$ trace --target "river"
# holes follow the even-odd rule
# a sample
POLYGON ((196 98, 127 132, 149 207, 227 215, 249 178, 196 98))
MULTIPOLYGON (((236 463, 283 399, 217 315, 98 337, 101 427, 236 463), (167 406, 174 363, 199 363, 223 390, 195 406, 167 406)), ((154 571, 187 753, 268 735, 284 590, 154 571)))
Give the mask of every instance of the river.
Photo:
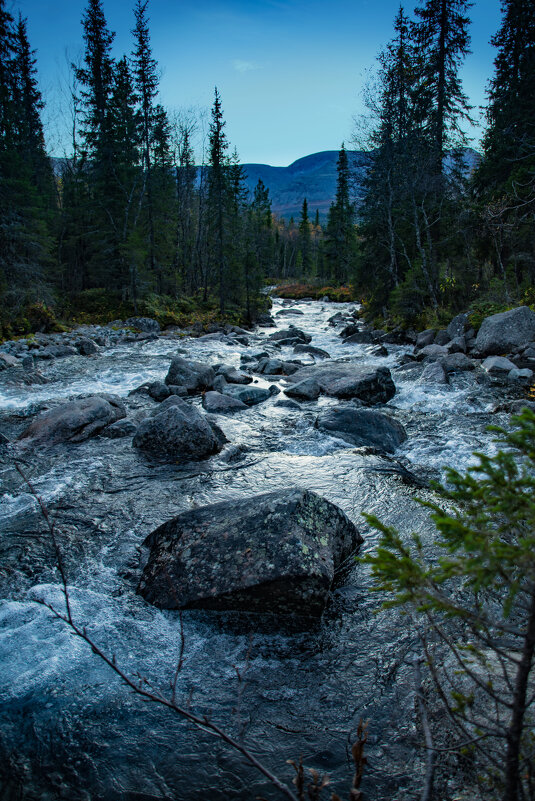
MULTIPOLYGON (((327 396, 293 409, 276 406, 277 396, 236 415, 217 418, 230 443, 221 454, 204 462, 177 465, 156 463, 131 447, 131 439, 99 438, 24 455, 23 469, 54 513, 66 567, 75 619, 131 674, 139 674, 156 687, 168 688, 180 646, 179 614, 157 610, 136 594, 141 542, 158 524, 192 507, 293 486, 314 490, 342 508, 364 536, 361 554, 375 547, 378 534, 366 525, 361 512, 373 513, 405 534, 416 530, 430 543, 434 528, 415 498, 434 494, 402 480, 391 462, 314 429, 318 409, 341 403, 327 396)), ((63 601, 45 524, 5 448, 1 457, 1 519, 0 696, 2 705, 0 743, 5 789, 0 798, 141 801, 158 799, 226 801, 281 798, 280 794, 224 744, 182 722, 167 711, 141 701, 101 661, 36 599, 61 607, 63 601)), ((368 569, 356 564, 343 586, 337 589, 321 622, 302 631, 277 622, 196 611, 182 613, 185 655, 178 686, 180 700, 236 735, 281 778, 290 782, 293 770, 285 761, 302 757, 306 766, 331 775, 332 789, 346 798, 352 774, 350 750, 360 718, 369 721, 368 762, 362 788, 370 801, 419 798, 426 754, 414 712, 414 657, 419 643, 407 620, 395 612, 377 612, 382 597, 372 591, 368 569)), ((388 345, 388 357, 373 356, 369 346, 344 344, 328 318, 335 312, 350 313, 355 304, 274 301, 273 312, 281 329, 292 323, 313 336, 311 344, 341 358, 390 367, 397 391, 385 409, 405 426, 408 436, 394 458, 423 481, 441 476, 445 465, 464 469, 474 460, 473 451, 494 452, 495 446, 486 426, 506 423, 508 415, 492 411, 503 398, 504 388, 479 380, 477 372, 455 374, 449 385, 420 384, 397 367, 408 346, 388 345)), ((145 381, 163 380, 177 351, 200 362, 239 365, 242 354, 260 351, 272 328, 252 333, 249 346, 211 339, 161 337, 154 341, 121 343, 92 357, 70 357, 45 363, 41 371, 51 382, 41 386, 0 385, 0 424, 10 438, 20 432, 36 412, 53 402, 82 394, 113 393, 126 399, 129 417, 141 419, 156 403, 145 396, 127 394, 145 381)), ((280 358, 293 358, 292 350, 283 346, 280 358)))

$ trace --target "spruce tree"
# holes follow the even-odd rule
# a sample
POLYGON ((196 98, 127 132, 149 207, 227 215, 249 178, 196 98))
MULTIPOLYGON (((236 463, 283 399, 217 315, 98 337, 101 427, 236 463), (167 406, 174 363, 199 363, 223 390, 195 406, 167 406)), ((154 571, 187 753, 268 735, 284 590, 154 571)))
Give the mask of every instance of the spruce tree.
POLYGON ((311 231, 311 226, 308 214, 308 208, 307 199, 304 197, 302 206, 299 224, 299 248, 301 256, 301 263, 304 276, 310 276, 312 269, 312 254, 311 231))
POLYGON ((210 156, 209 163, 209 193, 208 200, 211 217, 210 224, 213 263, 217 277, 220 313, 224 314, 227 295, 227 272, 225 256, 226 243, 226 209, 228 198, 228 171, 227 158, 228 142, 224 129, 225 125, 220 96, 216 87, 210 122, 209 137, 210 156))
POLYGON ((348 158, 344 143, 342 144, 337 163, 337 182, 335 200, 329 209, 325 239, 325 256, 330 276, 335 282, 340 283, 346 282, 352 278, 354 270, 356 246, 356 237, 354 224, 355 218, 355 208, 350 198, 350 174, 348 158))

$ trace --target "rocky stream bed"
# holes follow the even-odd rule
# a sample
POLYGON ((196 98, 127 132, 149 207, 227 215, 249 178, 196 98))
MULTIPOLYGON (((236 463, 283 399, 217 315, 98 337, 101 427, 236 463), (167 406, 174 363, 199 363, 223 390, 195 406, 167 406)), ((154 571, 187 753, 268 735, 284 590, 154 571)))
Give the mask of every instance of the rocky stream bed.
MULTIPOLYGON (((165 799, 225 801, 281 798, 279 792, 226 745, 135 695, 37 599, 61 608, 64 601, 49 533, 35 501, 15 467, 16 460, 55 516, 75 620, 128 672, 167 690, 175 669, 183 630, 185 650, 177 687, 180 700, 240 738, 278 777, 291 782, 290 758, 331 776, 332 788, 345 798, 353 775, 350 749, 360 719, 369 720, 368 763, 362 788, 369 801, 419 798, 426 757, 415 712, 413 659, 419 644, 406 620, 395 612, 376 612, 382 598, 372 591, 368 569, 354 561, 346 544, 333 568, 339 579, 311 618, 297 620, 261 599, 254 607, 271 613, 245 614, 241 589, 236 603, 216 603, 208 610, 190 592, 181 613, 154 601, 154 593, 139 594, 150 534, 179 514, 182 527, 225 516, 234 503, 244 521, 261 506, 250 498, 269 493, 307 499, 318 496, 339 507, 344 531, 353 523, 363 539, 359 553, 375 548, 378 534, 367 527, 361 512, 373 513, 405 534, 416 530, 429 542, 434 529, 414 497, 432 496, 428 480, 440 477, 446 464, 463 470, 471 463, 473 451, 494 452, 488 424, 503 424, 528 398, 535 360, 533 320, 528 318, 519 341, 487 345, 462 319, 450 333, 429 332, 415 344, 363 328, 354 304, 274 301, 274 321, 249 333, 235 328, 195 337, 179 331, 133 333, 117 325, 8 345, 0 354, 0 468, 2 483, 0 503, 0 700, 0 799, 138 801, 165 799), (220 513, 202 511, 215 503, 220 513), (498 362, 505 351, 513 362, 498 362), (178 436, 189 425, 185 444, 178 436)), ((195 561, 185 565, 187 580, 197 583, 195 561)), ((298 599, 302 606, 316 589, 308 586, 298 599)), ((454 797, 446 782, 441 798, 454 797)))

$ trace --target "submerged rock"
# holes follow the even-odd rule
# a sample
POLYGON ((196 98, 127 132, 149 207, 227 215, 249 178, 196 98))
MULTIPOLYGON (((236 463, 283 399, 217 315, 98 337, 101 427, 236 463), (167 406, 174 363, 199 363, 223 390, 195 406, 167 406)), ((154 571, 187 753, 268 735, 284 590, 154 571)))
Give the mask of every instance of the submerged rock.
POLYGON ((528 306, 523 306, 505 312, 493 315, 484 319, 476 338, 475 346, 477 351, 484 355, 500 355, 510 351, 516 347, 525 345, 535 338, 535 314, 528 306))
POLYGON ((319 616, 324 609, 337 570, 362 540, 355 526, 339 508, 315 493, 299 489, 289 489, 190 510, 167 522, 151 533, 143 544, 151 550, 137 591, 149 602, 161 608, 198 608, 319 616))
POLYGON ((221 390, 223 394, 236 399, 248 406, 252 406, 260 403, 268 399, 272 393, 267 389, 248 385, 248 386, 233 384, 227 384, 221 390))
POLYGON ((396 420, 378 411, 364 408, 355 408, 350 407, 335 407, 319 415, 315 422, 315 427, 320 430, 342 439, 358 447, 369 446, 375 447, 392 454, 407 437, 404 427, 396 420))
POLYGON ((120 399, 111 395, 92 396, 63 404, 40 415, 30 425, 19 437, 19 442, 26 446, 48 446, 63 442, 81 442, 99 433, 107 426, 126 416, 126 410, 120 399))
POLYGON ((133 446, 142 450, 150 452, 156 456, 174 460, 199 460, 207 458, 221 450, 222 445, 208 420, 195 408, 177 396, 172 396, 163 402, 153 415, 140 423, 133 440, 133 446))
POLYGON ((306 344, 310 343, 312 337, 301 330, 291 325, 288 329, 282 329, 275 332, 269 336, 269 339, 273 341, 281 341, 295 339, 300 341, 306 344))

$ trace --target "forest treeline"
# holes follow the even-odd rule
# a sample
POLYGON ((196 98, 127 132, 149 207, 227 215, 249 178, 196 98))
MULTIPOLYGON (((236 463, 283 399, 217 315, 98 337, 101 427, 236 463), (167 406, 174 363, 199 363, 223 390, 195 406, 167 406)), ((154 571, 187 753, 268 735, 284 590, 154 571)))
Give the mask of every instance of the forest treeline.
POLYGON ((159 103, 158 68, 151 46, 147 0, 137 0, 133 10, 132 51, 120 58, 113 57, 114 33, 108 28, 101 0, 89 0, 81 22, 84 47, 82 62, 72 66, 72 142, 68 158, 52 161, 47 157, 35 55, 31 48, 24 18, 14 19, 0 0, 0 316, 4 337, 49 324, 57 317, 85 319, 146 313, 172 323, 190 311, 251 322, 262 304, 260 289, 266 281, 288 279, 309 284, 351 285, 353 296, 364 301, 368 314, 394 324, 425 325, 473 302, 505 304, 534 302, 535 246, 535 7, 517 0, 502 0, 503 23, 492 41, 497 49, 494 76, 489 85, 482 159, 474 171, 466 162, 467 136, 462 132, 472 113, 461 85, 460 70, 470 47, 467 0, 425 0, 410 19, 401 6, 395 19, 393 39, 379 56, 376 85, 366 93, 370 122, 361 141, 369 160, 363 198, 357 209, 347 152, 342 144, 337 165, 337 191, 325 222, 304 201, 299 219, 286 222, 272 214, 269 190, 260 180, 251 196, 246 188, 244 169, 226 137, 221 97, 216 89, 205 138, 199 118, 190 114, 172 115, 159 103))

